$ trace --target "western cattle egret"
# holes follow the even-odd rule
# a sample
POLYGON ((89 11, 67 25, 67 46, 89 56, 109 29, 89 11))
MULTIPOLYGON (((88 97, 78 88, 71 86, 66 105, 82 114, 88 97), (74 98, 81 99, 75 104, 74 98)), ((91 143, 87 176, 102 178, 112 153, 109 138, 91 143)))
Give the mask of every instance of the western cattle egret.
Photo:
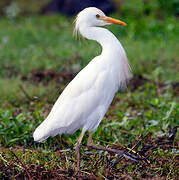
POLYGON ((126 25, 127 24, 119 20, 108 17, 100 10, 94 7, 89 7, 81 11, 76 17, 74 31, 80 33, 84 37, 88 39, 97 41, 102 47, 102 53, 90 61, 88 65, 80 71, 64 90, 57 100, 48 116, 37 128, 33 134, 34 140, 40 142, 51 136, 55 136, 58 134, 71 134, 80 128, 82 128, 82 132, 77 143, 77 162, 78 170, 80 167, 80 148, 82 139, 86 131, 89 131, 88 145, 95 148, 114 152, 118 152, 116 150, 93 145, 92 144, 92 134, 94 130, 96 130, 108 109, 116 92, 121 88, 126 88, 126 82, 131 78, 130 67, 124 50, 118 39, 108 30, 99 26, 114 24, 126 25))

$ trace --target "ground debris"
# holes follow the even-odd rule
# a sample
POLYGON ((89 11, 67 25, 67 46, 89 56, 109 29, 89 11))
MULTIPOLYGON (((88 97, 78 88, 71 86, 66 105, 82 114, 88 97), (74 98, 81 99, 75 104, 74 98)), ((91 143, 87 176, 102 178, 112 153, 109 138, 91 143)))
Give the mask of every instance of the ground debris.
POLYGON ((62 71, 56 71, 52 69, 49 69, 45 70, 34 70, 28 75, 23 75, 22 74, 21 79, 25 81, 29 81, 34 83, 38 83, 40 82, 44 84, 45 85, 52 81, 57 82, 71 81, 75 76, 76 74, 77 73, 72 70, 73 69, 67 69, 69 70, 66 69, 62 71))
MULTIPOLYGON (((177 127, 173 127, 169 132, 169 136, 167 135, 160 137, 153 137, 151 133, 149 133, 144 136, 140 135, 138 140, 131 146, 133 148, 126 148, 126 149, 122 146, 118 146, 112 147, 123 150, 131 155, 131 157, 136 157, 137 161, 135 161, 131 158, 125 158, 127 157, 120 158, 113 153, 105 153, 102 151, 87 151, 82 157, 81 173, 80 178, 77 174, 75 156, 74 150, 66 151, 60 151, 55 152, 56 159, 54 161, 53 157, 44 164, 29 163, 25 163, 25 160, 18 156, 18 151, 23 151, 24 155, 27 151, 20 147, 19 148, 14 148, 12 154, 12 149, 7 149, 2 151, 1 155, 0 164, 0 178, 4 179, 7 178, 24 179, 26 178, 37 179, 100 179, 98 178, 107 179, 133 179, 135 176, 139 179, 157 179, 157 177, 160 179, 165 179, 170 172, 168 167, 172 167, 175 175, 170 177, 177 177, 177 167, 179 167, 179 160, 176 153, 172 153, 175 149, 177 153, 177 150, 179 145, 175 138, 177 130, 177 127), (7 150, 12 156, 8 161, 6 156, 7 150), (130 168, 130 173, 127 172, 130 168), (21 166, 17 166, 18 163, 21 166)), ((43 158, 45 156, 41 153, 38 155, 43 158)), ((31 154, 34 150, 31 150, 31 154)))

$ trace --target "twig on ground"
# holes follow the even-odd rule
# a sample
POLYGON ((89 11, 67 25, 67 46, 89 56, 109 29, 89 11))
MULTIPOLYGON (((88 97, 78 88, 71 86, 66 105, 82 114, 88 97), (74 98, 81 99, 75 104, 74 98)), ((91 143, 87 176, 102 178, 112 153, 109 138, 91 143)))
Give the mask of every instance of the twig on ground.
MULTIPOLYGON (((3 161, 9 166, 10 164, 3 156, 0 152, 0 156, 3 161)), ((15 163, 15 165, 19 167, 19 168, 23 168, 23 167, 15 163)))
POLYGON ((20 91, 21 89, 27 99, 30 101, 34 100, 32 99, 34 98, 30 97, 31 96, 27 93, 22 84, 19 84, 20 91))
POLYGON ((8 165, 9 165, 8 161, 4 158, 2 154, 0 152, 0 157, 2 161, 6 163, 8 165))
POLYGON ((29 180, 31 180, 32 179, 29 172, 28 172, 27 168, 22 162, 21 160, 20 162, 20 160, 17 156, 13 151, 9 150, 14 156, 22 166, 23 168, 23 170, 24 168, 29 178, 29 180))

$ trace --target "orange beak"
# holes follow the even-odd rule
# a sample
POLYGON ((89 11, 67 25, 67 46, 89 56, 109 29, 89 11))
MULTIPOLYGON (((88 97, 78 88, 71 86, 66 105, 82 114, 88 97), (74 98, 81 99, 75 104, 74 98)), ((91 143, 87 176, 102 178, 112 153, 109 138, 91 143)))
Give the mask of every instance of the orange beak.
POLYGON ((120 20, 115 19, 110 17, 102 17, 98 18, 108 23, 119 24, 124 26, 128 25, 126 23, 120 20))

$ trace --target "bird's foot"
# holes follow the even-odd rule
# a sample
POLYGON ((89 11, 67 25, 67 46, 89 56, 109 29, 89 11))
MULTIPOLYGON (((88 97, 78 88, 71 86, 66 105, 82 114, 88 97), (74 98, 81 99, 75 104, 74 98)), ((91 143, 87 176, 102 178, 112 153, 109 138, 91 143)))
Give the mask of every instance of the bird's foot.
POLYGON ((123 154, 119 155, 119 157, 114 161, 109 163, 109 167, 115 166, 118 162, 120 162, 121 159, 124 158, 131 160, 135 162, 138 162, 143 160, 147 161, 147 159, 145 158, 141 158, 137 156, 132 155, 129 153, 123 152, 123 154))
POLYGON ((88 147, 93 149, 102 150, 110 152, 115 153, 119 155, 121 155, 125 152, 124 151, 113 149, 107 147, 99 146, 89 143, 87 145, 88 147))
POLYGON ((118 154, 119 155, 118 159, 113 162, 109 164, 109 167, 111 167, 118 163, 123 157, 124 157, 133 161, 137 162, 141 160, 146 160, 145 158, 141 158, 137 156, 135 156, 125 152, 125 151, 113 149, 107 147, 99 146, 89 143, 86 145, 90 148, 96 149, 98 150, 102 150, 118 154))

